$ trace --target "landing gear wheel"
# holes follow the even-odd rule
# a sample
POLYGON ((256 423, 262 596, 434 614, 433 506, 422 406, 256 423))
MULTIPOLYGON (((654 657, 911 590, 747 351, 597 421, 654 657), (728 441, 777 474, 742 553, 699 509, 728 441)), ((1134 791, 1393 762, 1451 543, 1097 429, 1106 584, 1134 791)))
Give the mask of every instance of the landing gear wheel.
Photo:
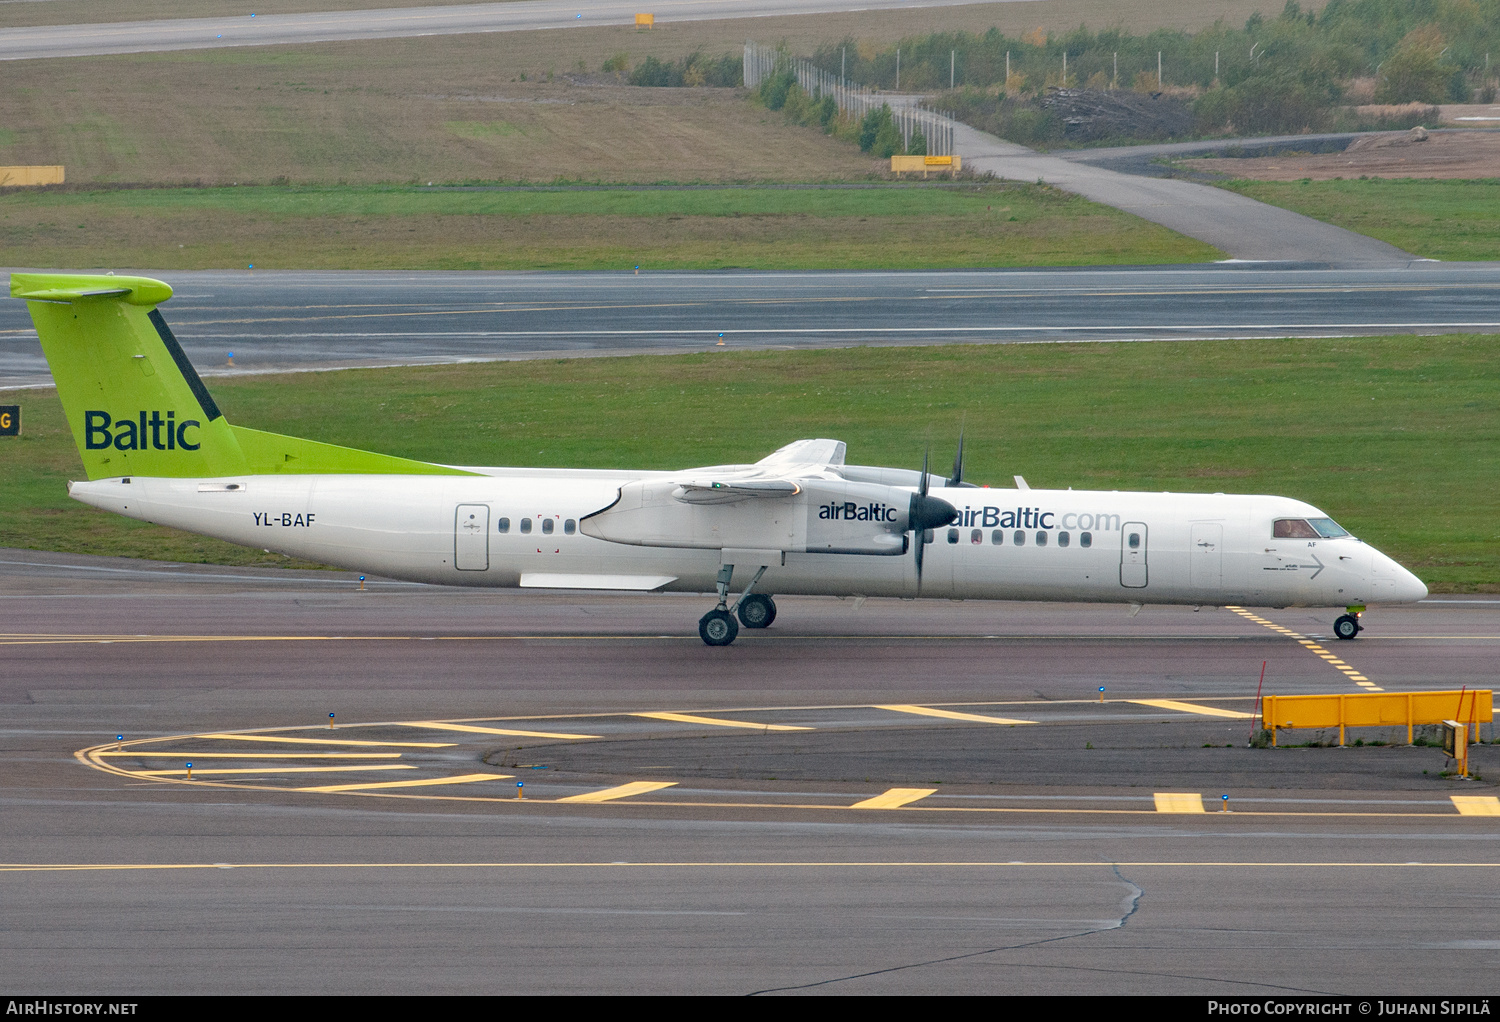
POLYGON ((759 594, 753 594, 740 600, 737 612, 740 623, 747 628, 760 629, 769 627, 775 621, 777 609, 771 596, 759 594))
POLYGON ((737 636, 739 627, 733 616, 726 610, 722 609, 714 609, 703 616, 699 623, 699 632, 703 642, 710 646, 726 646, 732 643, 737 636))
POLYGON ((1362 629, 1357 618, 1351 614, 1345 614, 1336 619, 1333 626, 1334 632, 1337 638, 1343 640, 1353 640, 1362 629))

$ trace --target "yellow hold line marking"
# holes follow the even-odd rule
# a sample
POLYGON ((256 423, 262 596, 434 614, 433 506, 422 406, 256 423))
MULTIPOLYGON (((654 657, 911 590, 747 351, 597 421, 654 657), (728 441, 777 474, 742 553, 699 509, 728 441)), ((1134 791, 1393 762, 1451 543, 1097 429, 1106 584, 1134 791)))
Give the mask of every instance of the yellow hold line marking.
POLYGON ((483 773, 470 774, 436 778, 427 778, 390 782, 381 782, 307 787, 295 789, 302 792, 335 793, 384 789, 420 787, 470 783, 491 780, 507 779, 514 776, 483 773))
POLYGON ((401 722, 400 726, 470 733, 569 740, 576 739, 595 739, 601 736, 586 734, 545 732, 525 730, 496 728, 462 724, 456 724, 433 721, 415 721, 413 722, 401 722))
POLYGON ((1252 719, 1256 714, 1223 709, 1167 699, 1148 699, 1146 700, 1125 700, 1130 703, 1180 712, 1235 719, 1252 719))
POLYGON ((456 743, 392 742, 351 740, 313 739, 256 734, 213 733, 183 736, 185 738, 303 744, 365 747, 453 748, 456 743))
POLYGON ((880 795, 859 802, 851 806, 852 809, 894 809, 922 799, 936 793, 937 789, 925 788, 892 788, 880 795))
POLYGON ((1201 793, 1180 793, 1160 792, 1154 794, 1156 813, 1167 813, 1184 814, 1205 812, 1201 793))
POLYGON ((771 731, 796 731, 815 730, 811 727, 775 724, 767 724, 668 712, 645 712, 631 714, 632 716, 678 722, 771 731))
POLYGON ((1500 816, 1500 797, 1494 796, 1470 796, 1454 795, 1450 797, 1459 814, 1469 816, 1500 816))
POLYGON ((1005 718, 947 710, 908 704, 878 705, 876 708, 894 712, 939 718, 1002 725, 1033 724, 1038 722, 1029 720, 1005 718))
MULTIPOLYGON (((274 767, 199 769, 195 772, 200 775, 224 775, 305 773, 367 771, 410 770, 417 767, 406 764, 372 764, 325 767, 274 767)), ((154 770, 133 772, 136 776, 153 777, 184 776, 190 772, 185 769, 175 770, 154 770)))
POLYGON ((677 782, 637 781, 597 791, 556 799, 557 802, 570 803, 600 803, 651 792, 676 785, 677 782))

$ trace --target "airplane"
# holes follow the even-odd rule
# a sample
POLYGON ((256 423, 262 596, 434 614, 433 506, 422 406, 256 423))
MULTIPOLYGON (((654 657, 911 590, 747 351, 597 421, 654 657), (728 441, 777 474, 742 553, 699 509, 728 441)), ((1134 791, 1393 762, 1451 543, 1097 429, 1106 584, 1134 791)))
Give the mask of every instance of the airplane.
POLYGON ((1314 506, 1283 496, 1031 489, 1019 475, 1014 489, 978 487, 963 478, 962 436, 952 474, 848 464, 843 441, 804 438, 755 463, 656 471, 473 467, 424 462, 254 430, 228 423, 157 309, 173 292, 163 281, 134 276, 19 273, 11 275, 11 296, 27 302, 88 478, 68 483, 71 498, 125 516, 348 569, 433 584, 561 590, 716 593, 717 603, 699 621, 700 638, 711 647, 734 643, 740 627, 766 629, 776 618, 775 594, 1118 603, 1208 606, 1344 607, 1333 628, 1339 639, 1355 639, 1367 605, 1412 603, 1427 597, 1427 586, 1397 562, 1354 537, 1314 506))

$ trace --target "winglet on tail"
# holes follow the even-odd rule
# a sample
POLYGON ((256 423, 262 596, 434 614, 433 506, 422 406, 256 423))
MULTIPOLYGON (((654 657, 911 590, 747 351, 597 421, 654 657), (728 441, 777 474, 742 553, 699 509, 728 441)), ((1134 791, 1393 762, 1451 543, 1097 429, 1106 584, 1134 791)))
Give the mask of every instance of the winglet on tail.
POLYGON ((468 474, 453 468, 230 426, 155 306, 171 297, 171 286, 149 278, 108 275, 50 274, 12 274, 11 297, 26 300, 89 480, 124 476, 205 477, 263 473, 468 474))

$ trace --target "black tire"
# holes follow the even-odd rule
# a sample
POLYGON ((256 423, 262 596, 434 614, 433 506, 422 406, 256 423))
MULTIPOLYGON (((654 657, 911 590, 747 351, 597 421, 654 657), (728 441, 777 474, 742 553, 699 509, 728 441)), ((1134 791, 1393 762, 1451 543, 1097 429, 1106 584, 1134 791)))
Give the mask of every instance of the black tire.
POLYGON ((775 621, 777 610, 773 599, 769 595, 753 594, 740 601, 737 612, 740 623, 746 628, 761 629, 769 627, 775 621))
POLYGON ((704 615, 699 621, 699 632, 703 642, 710 646, 726 646, 732 643, 737 636, 739 628, 735 618, 725 610, 715 609, 704 615))
POLYGON ((1351 640, 1356 638, 1361 629, 1357 618, 1349 613, 1336 618, 1333 627, 1335 635, 1340 640, 1351 640))

